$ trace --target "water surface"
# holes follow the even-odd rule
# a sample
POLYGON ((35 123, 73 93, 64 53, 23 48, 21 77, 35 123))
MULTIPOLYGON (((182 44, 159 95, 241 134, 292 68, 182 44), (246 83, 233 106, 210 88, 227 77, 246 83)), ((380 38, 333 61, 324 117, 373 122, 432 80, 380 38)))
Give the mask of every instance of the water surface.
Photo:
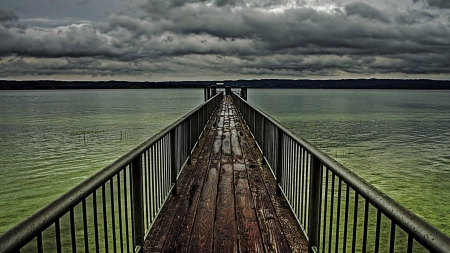
POLYGON ((372 90, 307 90, 253 89, 248 91, 249 101, 275 118, 297 134, 320 148, 378 188, 447 234, 450 234, 450 171, 450 91, 372 90))
POLYGON ((203 102, 203 91, 199 89, 181 89, 167 90, 154 89, 150 90, 63 90, 41 91, 0 91, 0 175, 2 187, 0 187, 0 233, 35 212, 102 168, 108 165, 203 102))

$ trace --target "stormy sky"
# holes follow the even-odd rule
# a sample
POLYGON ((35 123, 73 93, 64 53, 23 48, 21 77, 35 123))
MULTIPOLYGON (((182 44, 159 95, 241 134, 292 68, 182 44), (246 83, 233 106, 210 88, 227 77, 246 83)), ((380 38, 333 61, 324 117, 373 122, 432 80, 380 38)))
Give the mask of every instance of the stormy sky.
POLYGON ((0 0, 0 79, 112 80, 149 81, 174 80, 214 80, 280 78, 302 79, 381 78, 417 78, 450 79, 450 0, 220 0, 0 0))

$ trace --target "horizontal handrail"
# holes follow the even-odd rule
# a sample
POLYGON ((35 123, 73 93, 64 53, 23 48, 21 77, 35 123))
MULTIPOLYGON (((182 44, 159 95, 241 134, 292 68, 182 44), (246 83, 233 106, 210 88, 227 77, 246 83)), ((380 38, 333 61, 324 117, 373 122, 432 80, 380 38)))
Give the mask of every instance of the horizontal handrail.
POLYGON ((223 97, 223 93, 219 93, 111 164, 87 179, 57 199, 13 227, 0 236, 0 252, 16 252, 25 246, 30 247, 30 252, 43 252, 46 244, 44 231, 53 225, 55 231, 47 233, 53 233, 56 241, 54 247, 56 252, 62 252, 65 239, 74 253, 81 243, 87 251, 90 248, 95 248, 97 252, 110 247, 119 248, 123 251, 138 251, 143 245, 144 235, 151 227, 166 198, 174 190, 177 176, 196 145, 210 117, 219 104, 223 97), (65 219, 70 219, 70 226, 66 232, 69 239, 62 238, 62 224, 65 219), (36 240, 36 247, 27 245, 31 240, 36 240), (97 209, 102 209, 102 218, 97 215, 97 209), (77 213, 77 205, 81 208, 82 212, 77 213), (75 222, 77 216, 83 221, 75 222), (88 225, 88 221, 92 221, 94 225, 88 225), (97 199, 97 195, 101 195, 101 200, 97 199), (94 238, 88 238, 92 233, 94 238), (100 239, 102 234, 104 238, 100 239))
POLYGON ((392 250, 396 247, 405 247, 408 253, 417 247, 413 241, 419 242, 426 250, 433 252, 450 252, 450 237, 440 231, 406 208, 379 190, 314 146, 288 129, 268 115, 235 94, 232 94, 234 101, 247 124, 273 173, 277 178, 279 193, 284 195, 288 201, 301 226, 307 233, 310 245, 310 252, 318 252, 346 250, 350 247, 353 251, 359 247, 364 251, 370 246, 368 240, 373 239, 374 249, 377 253, 383 246, 392 250), (407 234, 405 241, 407 245, 402 245, 398 238, 403 233, 394 233, 397 226, 407 234), (390 227, 386 229, 383 225, 383 216, 390 221, 390 227), (382 245, 383 232, 388 238, 384 241, 389 241, 388 245, 382 245), (350 198, 350 192, 354 193, 354 200, 350 198), (364 202, 364 206, 360 206, 358 202, 364 202), (371 207, 376 209, 371 213, 371 207), (375 224, 372 229, 369 224, 375 224), (368 232, 371 228, 373 233, 368 232), (359 210, 364 207, 364 211, 359 210))

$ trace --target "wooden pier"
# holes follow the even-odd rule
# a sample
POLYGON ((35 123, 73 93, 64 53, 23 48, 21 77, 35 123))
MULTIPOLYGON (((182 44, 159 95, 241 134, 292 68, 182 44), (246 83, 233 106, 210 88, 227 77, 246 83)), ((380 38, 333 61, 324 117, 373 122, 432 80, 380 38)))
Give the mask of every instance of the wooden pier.
POLYGON ((198 146, 195 150, 192 157, 192 164, 185 167, 179 176, 177 183, 177 194, 169 198, 161 211, 145 241, 144 252, 308 252, 308 243, 285 199, 276 195, 276 182, 268 167, 262 165, 262 156, 245 126, 234 105, 230 96, 226 96, 219 109, 215 112, 206 128, 198 146))

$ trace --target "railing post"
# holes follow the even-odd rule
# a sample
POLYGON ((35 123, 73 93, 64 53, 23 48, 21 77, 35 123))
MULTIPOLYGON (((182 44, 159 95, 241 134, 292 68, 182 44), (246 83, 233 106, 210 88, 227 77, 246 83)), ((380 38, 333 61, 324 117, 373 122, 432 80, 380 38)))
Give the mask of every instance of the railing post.
POLYGON ((322 170, 320 161, 315 157, 313 155, 311 163, 310 189, 309 208, 308 234, 309 242, 309 246, 308 253, 314 253, 318 251, 319 237, 320 210, 321 197, 322 177, 323 172, 322 170))
POLYGON ((132 188, 132 192, 133 218, 133 223, 135 248, 135 252, 141 252, 144 245, 144 235, 145 231, 144 226, 144 213, 143 198, 142 191, 143 193, 142 160, 142 155, 137 156, 132 162, 131 166, 132 188))
POLYGON ((173 128, 170 134, 170 146, 171 166, 171 183, 173 187, 172 191, 172 195, 176 196, 177 194, 177 170, 176 163, 177 157, 176 134, 176 128, 173 128))
POLYGON ((241 87, 241 96, 243 100, 247 100, 247 88, 245 87, 241 87))
POLYGON ((187 137, 188 141, 188 149, 189 147, 188 153, 189 157, 188 161, 188 165, 191 165, 192 163, 192 144, 192 116, 191 116, 187 119, 188 121, 187 137))
POLYGON ((265 126, 266 124, 265 117, 261 115, 261 121, 262 121, 260 125, 261 127, 261 134, 260 145, 262 146, 260 146, 263 156, 266 155, 264 147, 265 143, 265 130, 266 126, 265 126))
POLYGON ((277 133, 278 143, 277 148, 276 175, 277 186, 276 191, 276 195, 281 197, 282 193, 281 185, 282 181, 282 167, 283 147, 283 132, 281 129, 277 128, 277 133))

